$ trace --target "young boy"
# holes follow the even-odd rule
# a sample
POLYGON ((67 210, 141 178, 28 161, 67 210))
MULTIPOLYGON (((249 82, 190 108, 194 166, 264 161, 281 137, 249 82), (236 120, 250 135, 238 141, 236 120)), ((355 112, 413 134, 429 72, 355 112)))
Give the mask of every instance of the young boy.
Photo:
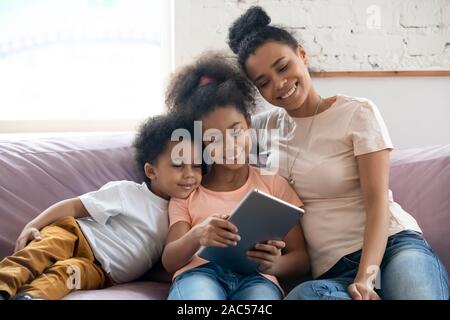
MULTIPOLYGON (((190 194, 201 182, 201 167, 194 165, 188 153, 172 155, 172 149, 180 142, 171 140, 172 132, 179 128, 187 129, 192 135, 193 130, 190 123, 178 116, 171 114, 148 119, 141 127, 134 142, 136 160, 140 168, 144 169, 147 180, 141 184, 129 181, 121 181, 109 182, 97 191, 87 193, 79 197, 62 201, 50 207, 26 225, 17 242, 15 253, 0 262, 0 299, 60 299, 75 289, 100 289, 111 283, 121 283, 130 281, 143 275, 160 258, 168 230, 167 204, 170 197, 187 198, 190 194), (25 246, 29 240, 34 240, 25 246)), ((186 139, 181 142, 193 156, 197 150, 191 140, 186 139)))

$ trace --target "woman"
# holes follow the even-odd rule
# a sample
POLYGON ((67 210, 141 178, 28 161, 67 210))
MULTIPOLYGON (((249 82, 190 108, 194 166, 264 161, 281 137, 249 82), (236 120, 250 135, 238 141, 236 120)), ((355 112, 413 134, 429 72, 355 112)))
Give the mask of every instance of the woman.
POLYGON ((254 119, 254 127, 272 129, 276 126, 283 126, 285 135, 280 137, 278 152, 271 152, 266 163, 270 166, 276 164, 280 174, 287 178, 304 201, 306 212, 302 224, 311 260, 311 266, 314 280, 302 283, 292 290, 286 299, 381 299, 448 299, 449 295, 447 272, 437 256, 423 238, 417 222, 394 201, 388 188, 389 166, 389 152, 393 147, 384 123, 375 105, 369 100, 339 95, 322 99, 314 88, 307 68, 308 58, 305 51, 288 31, 269 25, 270 19, 261 7, 252 7, 233 23, 229 31, 229 45, 237 56, 240 65, 266 101, 282 109, 275 108, 254 119))

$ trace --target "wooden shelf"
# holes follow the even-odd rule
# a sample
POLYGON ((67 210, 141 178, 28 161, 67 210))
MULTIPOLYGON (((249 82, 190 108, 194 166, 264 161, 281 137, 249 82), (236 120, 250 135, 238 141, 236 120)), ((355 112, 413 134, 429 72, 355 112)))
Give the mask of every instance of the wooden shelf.
POLYGON ((317 78, 340 77, 450 77, 450 70, 431 70, 429 71, 332 71, 328 72, 324 71, 318 72, 310 72, 311 76, 317 78))

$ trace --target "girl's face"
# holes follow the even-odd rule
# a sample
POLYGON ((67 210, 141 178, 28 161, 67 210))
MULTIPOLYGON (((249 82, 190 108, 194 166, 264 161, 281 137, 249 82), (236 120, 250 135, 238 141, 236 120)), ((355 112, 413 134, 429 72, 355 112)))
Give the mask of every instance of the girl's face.
POLYGON ((278 42, 270 41, 259 47, 254 54, 250 55, 245 64, 246 72, 261 94, 267 101, 273 105, 281 107, 290 112, 297 110, 303 105, 307 98, 311 88, 311 79, 307 67, 308 60, 304 50, 300 47, 295 51, 290 47, 278 42))
POLYGON ((244 115, 237 109, 233 106, 223 106, 216 109, 202 118, 202 128, 205 140, 205 146, 207 151, 211 156, 215 164, 224 166, 233 170, 239 169, 248 164, 247 161, 251 146, 248 121, 244 115))

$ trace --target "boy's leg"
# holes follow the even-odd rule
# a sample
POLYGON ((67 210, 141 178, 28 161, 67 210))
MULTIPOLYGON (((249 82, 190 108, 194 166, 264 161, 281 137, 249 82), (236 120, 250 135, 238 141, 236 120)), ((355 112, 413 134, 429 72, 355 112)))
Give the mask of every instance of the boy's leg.
POLYGON ((25 284, 30 282, 37 277, 46 269, 55 263, 56 261, 65 260, 74 256, 93 256, 92 251, 73 217, 66 217, 42 229, 41 234, 43 239, 39 241, 33 241, 23 249, 6 258, 0 262, 0 291, 4 291, 11 296, 15 295, 20 288, 25 284))
POLYGON ((53 300, 60 299, 74 290, 80 290, 99 289, 104 287, 107 279, 105 274, 102 268, 92 260, 85 258, 72 258, 66 260, 58 261, 37 278, 30 283, 24 286, 20 289, 20 293, 25 293, 29 294, 33 297, 53 300))
POLYGON ((220 277, 215 270, 207 267, 200 266, 189 270, 176 277, 170 289, 168 300, 227 300, 227 294, 223 284, 220 280, 220 277))
POLYGON ((278 300, 282 299, 282 293, 280 289, 272 282, 263 276, 259 274, 254 274, 246 277, 242 279, 239 285, 233 293, 232 292, 231 300, 278 300))

